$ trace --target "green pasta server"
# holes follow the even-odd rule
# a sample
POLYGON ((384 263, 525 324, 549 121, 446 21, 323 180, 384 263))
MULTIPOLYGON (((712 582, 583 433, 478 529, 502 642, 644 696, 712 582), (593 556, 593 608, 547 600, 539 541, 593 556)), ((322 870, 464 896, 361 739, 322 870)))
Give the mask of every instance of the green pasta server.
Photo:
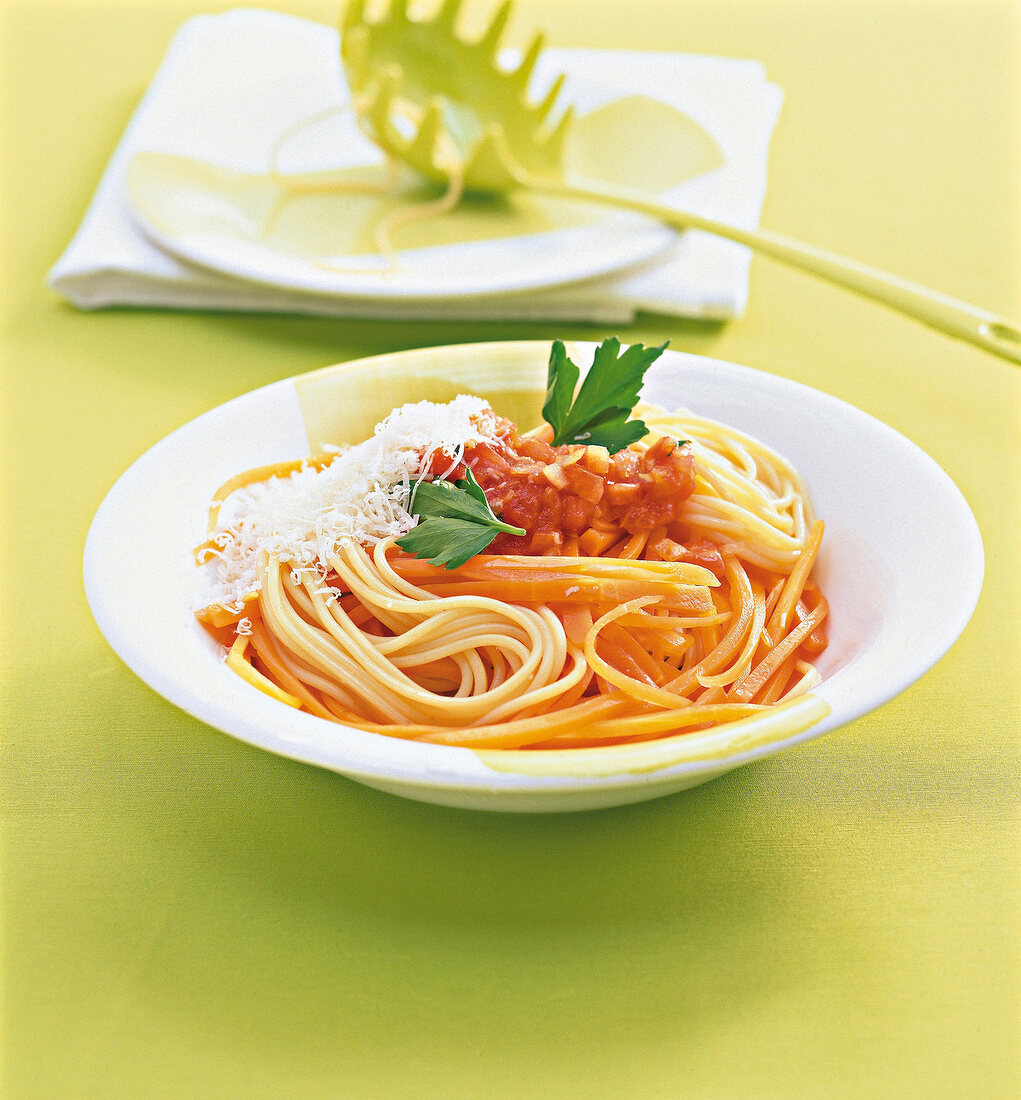
POLYGON ((341 56, 363 129, 381 149, 435 182, 445 184, 453 201, 464 192, 502 194, 520 190, 638 212, 679 230, 696 229, 725 238, 890 307, 933 328, 1012 362, 1021 364, 1021 331, 1006 319, 891 274, 767 230, 749 230, 666 205, 650 195, 628 187, 572 178, 565 169, 564 152, 575 119, 570 105, 553 122, 565 77, 559 76, 538 103, 529 99, 529 84, 544 45, 543 35, 536 35, 517 66, 507 70, 498 63, 500 42, 512 5, 505 1, 482 34, 469 42, 455 28, 462 0, 445 0, 430 18, 416 17, 398 0, 384 13, 368 18, 363 0, 354 0, 345 13, 341 30, 341 56))

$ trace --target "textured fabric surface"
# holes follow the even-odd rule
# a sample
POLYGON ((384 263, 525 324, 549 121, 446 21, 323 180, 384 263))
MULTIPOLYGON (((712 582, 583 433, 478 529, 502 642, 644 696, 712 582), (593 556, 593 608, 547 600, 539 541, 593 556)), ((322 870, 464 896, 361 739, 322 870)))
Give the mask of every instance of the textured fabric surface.
MULTIPOLYGON (((7 1097, 753 1097, 1016 1097, 1019 1081, 1018 733, 1019 723, 1019 371, 801 275, 755 259, 747 316, 724 326, 643 314, 630 326, 380 321, 115 309, 80 313, 45 288, 45 275, 79 224, 105 165, 177 27, 210 4, 17 1, 0 5, 2 134, 2 562, 0 951, 3 1006, 0 1068, 7 1097), (509 338, 597 338, 611 334, 733 360, 832 392, 890 424, 929 452, 962 488, 980 524, 987 556, 985 589, 962 639, 928 675, 880 710, 825 738, 675 797, 620 810, 551 817, 486 816, 405 802, 240 744, 199 724, 154 695, 118 662, 92 622, 81 587, 81 551, 88 523, 112 482, 145 449, 204 410, 269 381, 345 359, 404 347, 509 338)), ((1020 317, 1018 27, 1013 3, 804 3, 533 0, 518 7, 511 36, 546 25, 556 46, 664 49, 757 59, 785 93, 762 222, 1015 317, 1020 317)), ((303 17, 335 20, 334 3, 281 3, 303 17)))

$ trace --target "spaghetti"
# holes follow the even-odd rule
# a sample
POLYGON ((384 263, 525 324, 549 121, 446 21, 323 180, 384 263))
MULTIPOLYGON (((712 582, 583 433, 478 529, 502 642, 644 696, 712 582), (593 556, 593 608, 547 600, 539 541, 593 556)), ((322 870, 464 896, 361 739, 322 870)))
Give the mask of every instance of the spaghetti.
POLYGON ((808 690, 820 679, 812 663, 825 647, 826 600, 811 576, 823 533, 798 472, 765 445, 727 426, 689 414, 641 408, 650 435, 615 454, 587 445, 552 446, 549 426, 523 434, 477 399, 459 398, 448 406, 405 406, 377 428, 376 437, 357 447, 240 475, 217 494, 200 560, 213 563, 217 590, 197 616, 226 648, 229 668, 281 702, 334 722, 400 738, 486 749, 583 747, 652 739, 741 719, 808 690), (402 550, 400 539, 416 526, 412 488, 421 478, 456 479, 470 472, 494 511, 525 534, 499 533, 490 548, 449 569, 402 550))

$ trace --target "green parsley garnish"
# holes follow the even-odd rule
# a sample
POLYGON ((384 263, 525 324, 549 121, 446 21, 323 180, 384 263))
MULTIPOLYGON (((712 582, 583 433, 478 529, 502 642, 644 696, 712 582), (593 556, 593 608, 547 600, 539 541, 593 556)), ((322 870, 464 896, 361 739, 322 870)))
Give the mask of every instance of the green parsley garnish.
POLYGON ((427 559, 431 565, 456 569, 488 547, 501 532, 522 536, 526 534, 525 530, 502 522, 492 511, 482 489, 468 469, 465 478, 453 483, 441 480, 416 482, 412 487, 410 510, 420 521, 395 544, 413 556, 427 559))
POLYGON ((553 342, 549 361, 547 393, 542 416, 554 429, 553 445, 574 444, 601 445, 614 454, 647 435, 649 429, 642 420, 627 420, 638 400, 645 370, 661 355, 668 343, 651 349, 635 343, 618 355, 621 346, 618 338, 608 338, 596 350, 592 365, 575 397, 580 371, 567 355, 563 341, 553 342))

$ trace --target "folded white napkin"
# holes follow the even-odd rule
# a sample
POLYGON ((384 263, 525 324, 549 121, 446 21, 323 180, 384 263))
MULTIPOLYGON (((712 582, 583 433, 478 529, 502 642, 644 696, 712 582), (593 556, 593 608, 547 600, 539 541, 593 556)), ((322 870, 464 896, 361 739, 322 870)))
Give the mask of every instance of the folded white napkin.
MULTIPOLYGON (((715 320, 741 315, 747 300, 749 252, 739 245, 694 231, 680 234, 668 253, 638 271, 560 288, 486 298, 424 302, 321 295, 261 285, 182 261, 149 239, 132 216, 125 185, 128 164, 138 151, 181 154, 240 171, 266 172, 275 141, 290 127, 344 101, 346 94, 336 29, 267 10, 240 9, 217 15, 194 17, 182 25, 115 151, 77 233, 49 274, 50 287, 81 309, 120 305, 195 309, 311 313, 353 317, 562 320, 627 323, 638 309, 715 320)), ((758 62, 666 53, 548 49, 540 60, 549 73, 567 72, 563 100, 591 110, 593 89, 602 100, 645 93, 690 115, 715 137, 726 158, 724 166, 672 189, 670 202, 750 228, 757 225, 766 186, 768 149, 783 97, 758 62)))

